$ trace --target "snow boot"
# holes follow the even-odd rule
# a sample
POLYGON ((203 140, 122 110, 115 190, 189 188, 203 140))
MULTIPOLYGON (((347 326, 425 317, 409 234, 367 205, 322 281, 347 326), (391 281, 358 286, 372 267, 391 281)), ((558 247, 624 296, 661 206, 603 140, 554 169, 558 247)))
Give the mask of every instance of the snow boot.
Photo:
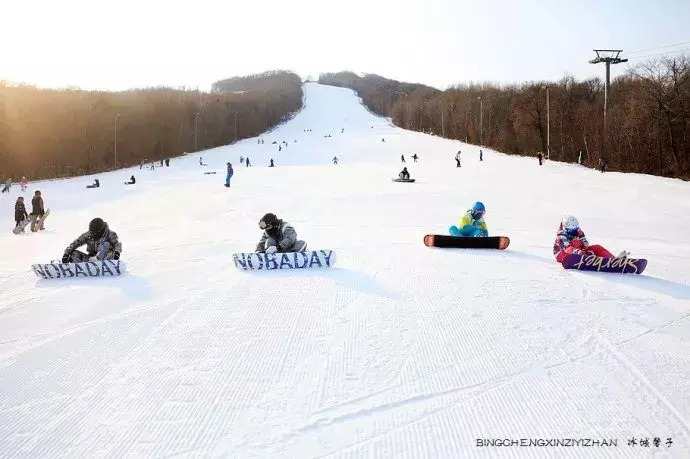
POLYGON ((627 258, 630 254, 630 252, 625 250, 623 250, 615 257, 618 258, 627 258))

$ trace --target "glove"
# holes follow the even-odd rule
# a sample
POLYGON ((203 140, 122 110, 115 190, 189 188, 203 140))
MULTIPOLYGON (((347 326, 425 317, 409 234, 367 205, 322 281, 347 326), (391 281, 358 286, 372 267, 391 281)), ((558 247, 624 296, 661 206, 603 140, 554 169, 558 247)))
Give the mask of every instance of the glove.
POLYGON ((114 260, 119 260, 120 258, 120 252, 115 251, 113 257, 114 260))
POLYGON ((62 256, 61 262, 65 264, 70 262, 70 254, 66 253, 62 256))
POLYGON ((267 248, 265 252, 268 254, 272 254, 277 252, 277 250, 278 250, 276 246, 271 246, 267 248))

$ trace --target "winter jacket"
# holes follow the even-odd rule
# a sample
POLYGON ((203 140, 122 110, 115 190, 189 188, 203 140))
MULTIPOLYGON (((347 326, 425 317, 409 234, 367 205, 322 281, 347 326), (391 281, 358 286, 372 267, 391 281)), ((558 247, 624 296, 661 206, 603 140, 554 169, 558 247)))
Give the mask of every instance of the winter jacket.
POLYGON ((264 231, 262 236, 256 248, 256 252, 265 252, 266 247, 265 246, 267 239, 271 238, 276 241, 279 251, 287 251, 294 246, 297 240, 297 234, 293 227, 288 223, 281 220, 278 229, 270 233, 264 231))
POLYGON ((588 240, 587 240, 583 231, 579 229, 577 235, 571 235, 566 232, 561 223, 559 226, 553 248, 553 255, 557 257, 560 252, 565 250, 571 246, 580 249, 585 249, 589 244, 588 240))
POLYGON ((27 212, 23 201, 18 200, 15 205, 15 220, 16 222, 20 222, 28 218, 27 212))
POLYGON ((232 176, 234 173, 232 166, 228 166, 227 169, 227 175, 232 176))
POLYGON ((99 238, 94 238, 90 232, 85 232, 70 244, 65 250, 65 254, 69 255, 78 248, 86 244, 87 246, 87 253, 90 257, 96 255, 99 246, 104 242, 110 243, 112 252, 122 252, 122 245, 119 241, 117 234, 113 231, 110 231, 106 223, 106 228, 104 234, 99 238))
POLYGON ((41 196, 35 195, 32 199, 32 211, 31 215, 37 215, 41 216, 45 214, 43 200, 41 196))
POLYGON ((473 226, 477 228, 475 229, 480 229, 488 232, 488 228, 484 220, 483 214, 479 219, 474 219, 472 214, 472 210, 470 209, 461 217, 460 222, 458 227, 461 231, 465 226, 473 226))

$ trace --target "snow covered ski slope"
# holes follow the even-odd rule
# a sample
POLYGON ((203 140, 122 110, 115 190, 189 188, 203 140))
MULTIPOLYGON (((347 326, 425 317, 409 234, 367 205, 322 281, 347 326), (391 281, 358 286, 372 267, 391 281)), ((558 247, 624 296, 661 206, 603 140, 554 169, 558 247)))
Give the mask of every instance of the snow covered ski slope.
POLYGON ((351 90, 307 83, 305 108, 288 122, 262 137, 172 160, 169 168, 123 170, 94 176, 29 184, 26 202, 38 188, 52 213, 43 232, 14 235, 11 231, 18 186, 0 199, 0 326, 0 456, 16 458, 159 457, 384 457, 388 458, 557 457, 690 458, 690 184, 671 179, 597 172, 576 166, 508 156, 485 149, 480 163, 478 147, 398 129, 365 109, 351 90), (67 245, 87 228, 92 217, 102 217, 120 237, 127 272, 121 276, 70 280, 38 280, 29 266, 59 258, 67 245), (339 261, 332 268, 243 272, 233 266, 232 253, 253 251, 261 235, 257 222, 268 211, 288 220, 311 250, 334 250, 339 261), (565 213, 576 215, 590 242, 650 260, 642 276, 565 271, 551 253, 558 223, 565 213), (423 243, 424 234, 444 234, 477 199, 486 204, 489 235, 507 235, 512 241, 506 251, 427 248, 423 243), (550 441, 551 446, 480 446, 496 439, 550 441), (415 183, 393 183, 401 168, 401 153, 415 183), (225 187, 225 163, 231 161, 235 170, 230 189, 225 187), (462 168, 455 168, 454 155, 462 148, 462 168), (239 156, 250 157, 252 168, 239 164, 239 156), (137 185, 122 185, 134 173, 137 185), (99 189, 85 189, 96 177, 99 189))

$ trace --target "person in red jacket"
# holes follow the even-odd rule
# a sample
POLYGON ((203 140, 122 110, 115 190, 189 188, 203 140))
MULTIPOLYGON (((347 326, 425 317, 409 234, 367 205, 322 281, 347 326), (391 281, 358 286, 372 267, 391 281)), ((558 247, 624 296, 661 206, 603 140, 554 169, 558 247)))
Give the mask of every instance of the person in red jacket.
POLYGON ((606 249, 600 245, 590 245, 584 233, 580 228, 578 220, 573 216, 565 216, 559 226, 555 242, 553 248, 553 253, 559 263, 569 254, 585 255, 586 254, 609 258, 626 258, 630 253, 624 250, 616 257, 606 249))

